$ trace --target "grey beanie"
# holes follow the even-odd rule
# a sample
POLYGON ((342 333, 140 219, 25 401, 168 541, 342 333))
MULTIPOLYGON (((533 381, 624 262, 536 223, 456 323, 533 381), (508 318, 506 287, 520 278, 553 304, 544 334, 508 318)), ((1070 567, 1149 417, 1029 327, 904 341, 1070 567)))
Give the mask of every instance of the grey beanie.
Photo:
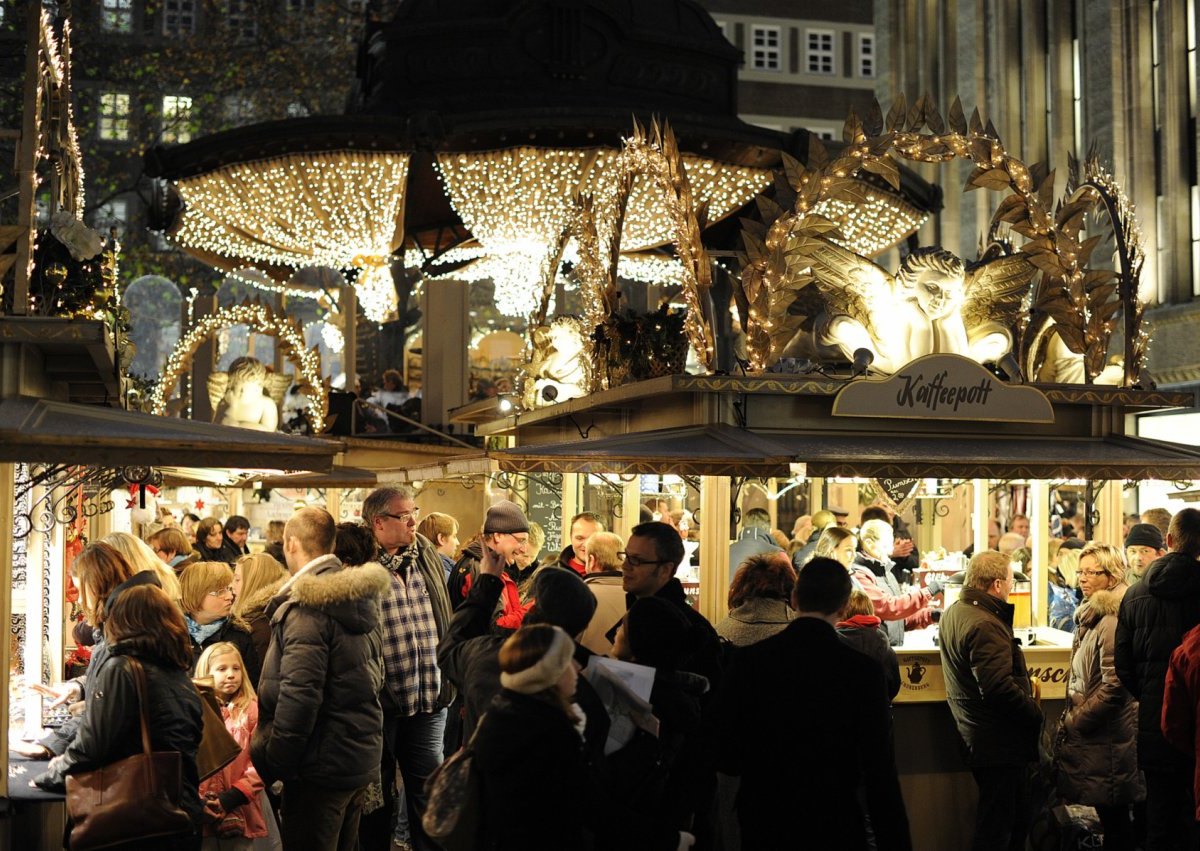
POLYGON ((483 529, 484 533, 514 533, 529 532, 530 527, 527 517, 519 506, 508 500, 502 500, 491 506, 486 513, 483 529))
POLYGON ((1163 548, 1163 539, 1161 531, 1152 524, 1140 523, 1131 527, 1123 545, 1127 548, 1133 546, 1146 546, 1158 550, 1163 548))

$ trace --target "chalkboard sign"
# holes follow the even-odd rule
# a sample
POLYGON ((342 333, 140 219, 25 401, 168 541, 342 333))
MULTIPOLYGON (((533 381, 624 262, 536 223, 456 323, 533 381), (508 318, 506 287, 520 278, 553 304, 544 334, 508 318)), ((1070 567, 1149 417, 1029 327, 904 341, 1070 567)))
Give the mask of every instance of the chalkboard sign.
POLYGON ((543 551, 543 556, 552 554, 556 555, 563 549, 562 534, 563 520, 562 509, 561 481, 557 476, 539 475, 527 477, 528 489, 527 515, 529 520, 537 523, 545 530, 546 538, 543 551))

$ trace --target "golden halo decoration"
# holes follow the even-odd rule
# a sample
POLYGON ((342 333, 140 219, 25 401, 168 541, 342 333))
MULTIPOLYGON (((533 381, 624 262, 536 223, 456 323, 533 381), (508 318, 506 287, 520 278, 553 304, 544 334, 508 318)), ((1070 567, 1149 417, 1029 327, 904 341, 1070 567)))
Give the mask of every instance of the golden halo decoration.
POLYGON ((168 357, 162 376, 151 394, 151 414, 165 415, 169 397, 182 376, 188 369, 200 345, 219 331, 237 325, 248 325, 256 331, 274 336, 284 356, 296 366, 298 372, 297 383, 300 390, 310 401, 305 413, 315 435, 323 431, 328 411, 328 394, 322 378, 320 354, 316 347, 306 349, 302 330, 293 318, 276 315, 268 305, 255 301, 240 304, 200 318, 195 325, 176 345, 168 357))
POLYGON ((806 253, 822 250, 820 238, 841 242, 840 223, 823 214, 838 209, 867 209, 873 188, 855 175, 870 172, 899 191, 901 173, 890 152, 914 162, 943 163, 965 158, 977 166, 967 178, 964 192, 982 188, 1008 193, 994 209, 989 236, 994 248, 1001 224, 1026 240, 1017 249, 1038 271, 1029 298, 1029 315, 1021 330, 1021 364, 1026 380, 1036 380, 1036 343, 1050 329, 1056 330, 1070 350, 1085 357, 1088 382, 1099 373, 1115 326, 1114 314, 1124 305, 1127 340, 1126 383, 1135 381, 1144 363, 1147 339, 1140 329, 1143 305, 1136 293, 1141 269, 1141 237, 1128 202, 1113 179, 1090 156, 1082 177, 1073 161, 1065 198, 1055 207, 1054 174, 1043 164, 1028 166, 1007 152, 991 121, 984 122, 976 108, 968 120, 957 97, 944 119, 929 97, 921 97, 910 109, 901 95, 885 117, 877 102, 862 121, 852 110, 843 128, 844 147, 832 159, 818 138, 811 135, 807 167, 784 153, 784 178, 797 197, 789 211, 762 195, 758 202, 762 222, 743 219, 742 278, 734 293, 746 334, 750 372, 765 372, 808 316, 790 311, 798 293, 815 279, 804 272, 789 274, 789 267, 802 270, 806 253), (1118 240, 1119 271, 1088 268, 1089 257, 1105 236, 1081 237, 1089 212, 1105 211, 1118 240))

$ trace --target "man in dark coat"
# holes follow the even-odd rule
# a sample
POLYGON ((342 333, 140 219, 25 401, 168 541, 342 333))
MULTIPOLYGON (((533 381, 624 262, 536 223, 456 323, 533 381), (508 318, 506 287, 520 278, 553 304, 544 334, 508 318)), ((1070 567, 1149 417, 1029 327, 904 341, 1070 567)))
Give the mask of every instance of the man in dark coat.
POLYGON ((321 508, 306 508, 297 512, 284 527, 284 552, 292 577, 267 607, 273 633, 259 684, 259 723, 250 746, 253 763, 266 783, 284 781, 282 841, 286 848, 353 849, 357 844, 358 825, 367 784, 378 777, 383 745, 383 718, 379 695, 384 682, 379 601, 390 585, 388 573, 376 564, 346 570, 332 553, 335 535, 334 519, 321 508))
POLYGON ((244 516, 234 515, 228 518, 224 526, 221 550, 222 560, 233 565, 243 555, 249 554, 250 550, 247 543, 250 527, 249 521, 244 516))
POLYGON ((798 616, 781 633, 737 651, 721 691, 716 698, 711 734, 716 739, 718 771, 742 777, 736 803, 743 850, 768 851, 801 847, 855 851, 869 847, 863 816, 868 814, 877 850, 912 849, 908 821, 896 774, 889 707, 882 670, 877 663, 840 640, 833 626, 851 594, 851 580, 841 563, 818 556, 800 572, 792 597, 798 616), (785 717, 788 723, 781 736, 780 720, 785 717), (864 790, 865 814, 858 792, 864 790))
POLYGON ((572 518, 570 526, 571 543, 566 546, 560 553, 557 562, 559 566, 572 570, 582 577, 587 573, 587 557, 586 542, 594 533, 606 531, 604 524, 599 515, 592 512, 581 512, 572 518))
POLYGON ((622 566, 623 586, 630 607, 639 598, 655 596, 665 599, 681 607, 692 626, 688 649, 679 663, 679 669, 706 677, 714 691, 721 683, 721 657, 720 640, 712 624, 690 605, 680 581, 675 578, 675 572, 684 559, 684 547, 678 532, 668 524, 656 520, 634 526, 626 546, 622 566))
POLYGON ((1200 510, 1185 507, 1172 518, 1166 541, 1169 552, 1150 566, 1142 580, 1130 586, 1120 605, 1115 642, 1115 668, 1120 681, 1139 700, 1137 749, 1138 763, 1146 778, 1146 851, 1197 847, 1192 782, 1194 759, 1178 752, 1165 741, 1160 729, 1165 681, 1171 655, 1185 634, 1200 621, 1200 510))
POLYGON ((1007 601, 1015 579, 1009 557, 991 549, 974 554, 968 566, 962 595, 946 612, 940 623, 940 651, 949 705, 966 750, 967 762, 978 785, 979 795, 973 850, 1023 851, 1031 814, 1029 803, 1029 764, 1037 759, 1037 745, 1043 717, 1034 697, 1023 654, 1013 635, 1014 606, 1007 601))
POLYGON ((729 557, 730 581, 744 562, 752 556, 764 553, 774 553, 783 551, 775 542, 771 534, 771 526, 769 513, 759 507, 747 511, 743 519, 743 527, 737 539, 730 546, 729 557))

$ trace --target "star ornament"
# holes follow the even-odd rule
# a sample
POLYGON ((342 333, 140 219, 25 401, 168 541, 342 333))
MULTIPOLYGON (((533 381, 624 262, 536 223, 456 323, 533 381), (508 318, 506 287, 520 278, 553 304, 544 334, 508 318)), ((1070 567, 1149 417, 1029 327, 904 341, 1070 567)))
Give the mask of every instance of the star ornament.
POLYGON ((194 504, 194 508, 198 511, 203 511, 205 507, 205 502, 201 499, 197 499, 194 504))

